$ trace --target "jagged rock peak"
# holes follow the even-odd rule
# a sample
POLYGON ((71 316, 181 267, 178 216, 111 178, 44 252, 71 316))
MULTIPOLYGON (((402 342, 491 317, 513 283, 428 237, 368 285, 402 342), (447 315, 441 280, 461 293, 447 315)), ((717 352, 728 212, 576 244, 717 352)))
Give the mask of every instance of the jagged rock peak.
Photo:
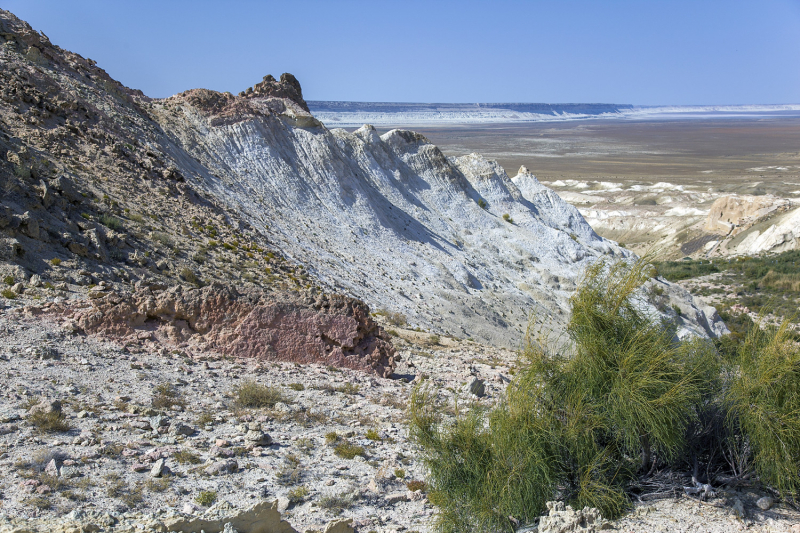
POLYGON ((310 111, 302 95, 301 85, 294 75, 287 73, 283 73, 278 81, 271 75, 264 76, 263 81, 255 85, 240 93, 240 96, 247 97, 266 96, 271 97, 286 98, 296 103, 307 112, 311 112, 310 111))

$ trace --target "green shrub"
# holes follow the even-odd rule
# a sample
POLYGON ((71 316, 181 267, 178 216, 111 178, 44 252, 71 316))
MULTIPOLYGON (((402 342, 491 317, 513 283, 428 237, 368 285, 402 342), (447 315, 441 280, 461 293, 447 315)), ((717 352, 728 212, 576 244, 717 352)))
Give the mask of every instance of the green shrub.
POLYGON ((549 348, 546 342, 529 339, 521 368, 499 405, 488 412, 477 406, 460 414, 450 423, 445 423, 443 407, 437 403, 432 391, 423 384, 414 389, 409 406, 410 436, 423 449, 423 459, 430 472, 430 501, 439 507, 438 526, 444 532, 501 530, 513 527, 509 517, 528 524, 543 511, 545 502, 559 496, 578 507, 598 507, 606 518, 618 517, 629 503, 625 490, 638 471, 651 467, 653 454, 663 461, 673 460, 683 449, 693 410, 704 396, 708 369, 713 367, 714 352, 707 343, 674 343, 674 330, 642 312, 636 300, 636 292, 652 272, 646 260, 630 265, 597 263, 589 267, 571 302, 572 312, 565 345, 549 348))
POLYGON ((507 222, 507 223, 514 224, 514 220, 513 219, 508 213, 506 213, 502 215, 503 220, 507 222))
POLYGON ((488 205, 486 201, 482 198, 479 198, 477 203, 479 207, 483 209, 487 209, 488 205))
POLYGON ((115 230, 120 230, 124 228, 122 221, 115 217, 111 215, 106 214, 102 214, 99 219, 99 222, 110 229, 115 230))
POLYGON ((310 491, 306 486, 299 486, 289 491, 287 496, 290 503, 294 504, 302 502, 309 495, 310 491))
POLYGON ((181 268, 180 274, 181 278, 190 283, 195 285, 199 285, 200 281, 194 271, 187 267, 181 268))
POLYGON ((166 383, 161 383, 155 387, 151 403, 152 407, 159 409, 167 409, 176 406, 185 406, 185 402, 181 397, 180 392, 172 384, 166 383))
POLYGON ((9 275, 8 275, 3 278, 3 282, 7 285, 9 286, 13 286, 15 283, 15 279, 13 276, 9 275))
POLYGON ((322 497, 318 502, 320 508, 330 511, 334 514, 337 515, 353 506, 353 504, 357 501, 358 497, 356 494, 345 492, 335 495, 330 495, 322 497))
POLYGON ((800 348, 791 340, 786 321, 778 328, 753 327, 733 356, 733 368, 725 374, 731 378, 724 395, 730 427, 740 430, 743 438, 753 449, 753 465, 761 480, 779 491, 783 497, 796 501, 800 495, 800 395, 800 348))
POLYGON ((217 495, 216 491, 201 491, 195 498, 195 502, 202 506, 207 507, 211 506, 217 499, 217 495))
POLYGON ((334 453, 338 456, 345 459, 353 459, 357 456, 366 456, 366 452, 363 447, 346 442, 339 444, 334 447, 334 453))
POLYGON ((303 384, 299 383, 291 383, 286 386, 291 389, 299 392, 305 390, 305 388, 303 384))
POLYGON ((277 402, 290 403, 278 388, 262 385, 252 381, 245 381, 233 391, 236 397, 236 402, 240 407, 253 408, 273 408, 277 402))
POLYGON ((28 420, 38 431, 48 433, 62 433, 70 430, 71 426, 63 413, 54 411, 47 412, 41 411, 36 411, 28 416, 28 420))
POLYGON ((370 429, 366 432, 365 437, 368 439, 374 441, 380 441, 382 440, 379 433, 374 429, 370 429))
POLYGON ((59 266, 62 262, 63 261, 59 258, 52 258, 50 262, 52 266, 59 266))
POLYGON ((16 293, 9 289, 3 289, 0 293, 4 298, 9 299, 14 299, 17 297, 16 293))
POLYGON ((195 454, 188 451, 183 450, 174 453, 173 456, 176 461, 181 464, 199 464, 203 461, 195 454))

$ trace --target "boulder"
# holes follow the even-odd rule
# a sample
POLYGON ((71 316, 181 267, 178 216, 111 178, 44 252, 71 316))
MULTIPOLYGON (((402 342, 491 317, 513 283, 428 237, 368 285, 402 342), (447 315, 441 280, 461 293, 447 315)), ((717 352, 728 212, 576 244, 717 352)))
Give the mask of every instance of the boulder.
POLYGON ((234 473, 238 471, 238 462, 233 459, 224 460, 215 462, 209 466, 205 469, 205 473, 212 476, 225 474, 234 473))
POLYGON ((467 383, 465 387, 466 391, 477 397, 483 397, 485 394, 485 384, 484 380, 476 377, 472 377, 467 383))

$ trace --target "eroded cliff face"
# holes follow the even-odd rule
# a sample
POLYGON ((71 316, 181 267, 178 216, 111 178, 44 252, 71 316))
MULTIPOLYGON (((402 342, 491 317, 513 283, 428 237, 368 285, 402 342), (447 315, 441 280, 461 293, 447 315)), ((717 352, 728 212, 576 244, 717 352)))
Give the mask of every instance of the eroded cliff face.
MULTIPOLYGON (((290 102, 286 112, 277 110, 271 98, 246 97, 241 113, 220 112, 194 104, 192 91, 153 104, 150 111, 179 148, 201 164, 189 179, 237 211, 326 286, 356 296, 377 307, 405 314, 412 325, 509 346, 519 346, 532 315, 547 328, 559 329, 566 323, 569 297, 587 263, 629 255, 615 243, 598 237, 577 211, 523 168, 512 180, 499 165, 476 154, 450 159, 420 134, 395 129, 381 136, 369 125, 350 133, 340 129, 330 130, 290 102)), ((686 327, 700 333, 707 330, 694 322, 686 327)))
MULTIPOLYGON (((521 342, 531 315, 551 330, 566 324, 569 297, 586 265, 599 259, 626 256, 626 251, 595 234, 579 213, 524 169, 512 180, 499 165, 474 154, 451 160, 418 133, 395 130, 380 136, 368 125, 353 133, 327 128, 308 112, 299 83, 293 76, 268 77, 239 96, 197 88, 163 100, 152 100, 115 82, 90 61, 56 47, 6 11, 2 17, 6 46, 0 51, 6 85, 2 118, 10 187, 6 253, 8 261, 57 282, 70 280, 44 262, 56 257, 74 269, 102 273, 100 278, 132 283, 148 277, 193 283, 217 281, 274 291, 292 291, 318 284, 327 292, 341 292, 407 317, 410 325, 513 347, 521 342)), ((703 333, 702 321, 686 323, 687 330, 703 333)))

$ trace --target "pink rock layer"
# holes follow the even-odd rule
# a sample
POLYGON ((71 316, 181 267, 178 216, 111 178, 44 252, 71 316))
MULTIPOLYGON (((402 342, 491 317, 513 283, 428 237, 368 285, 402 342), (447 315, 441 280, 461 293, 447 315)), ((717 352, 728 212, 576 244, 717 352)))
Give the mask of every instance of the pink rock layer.
POLYGON ((238 291, 228 286, 215 284, 200 288, 188 288, 179 286, 163 289, 157 287, 139 288, 132 294, 98 293, 81 307, 66 305, 51 307, 47 312, 67 319, 76 330, 126 342, 152 342, 184 348, 190 347, 236 357, 304 363, 318 363, 364 371, 386 378, 393 373, 398 357, 387 333, 371 319, 367 305, 360 301, 340 295, 310 294, 276 294, 253 290, 238 291))

